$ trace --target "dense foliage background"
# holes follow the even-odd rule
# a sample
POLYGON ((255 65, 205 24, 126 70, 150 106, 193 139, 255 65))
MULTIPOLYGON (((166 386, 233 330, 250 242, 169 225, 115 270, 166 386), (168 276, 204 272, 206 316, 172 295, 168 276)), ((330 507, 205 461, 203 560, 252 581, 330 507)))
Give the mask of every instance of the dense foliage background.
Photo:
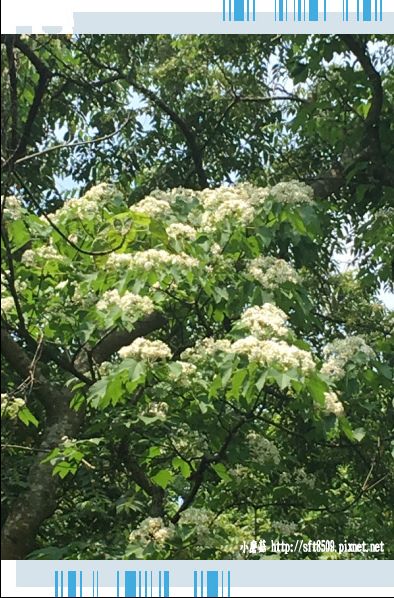
POLYGON ((394 320, 390 305, 394 274, 393 38, 389 36, 137 36, 8 36, 2 36, 2 558, 272 558, 272 553, 241 553, 242 542, 300 539, 385 543, 383 553, 292 553, 275 558, 393 558, 393 507, 394 405, 393 400, 394 320), (338 260, 343 252, 352 267, 339 269, 338 260))

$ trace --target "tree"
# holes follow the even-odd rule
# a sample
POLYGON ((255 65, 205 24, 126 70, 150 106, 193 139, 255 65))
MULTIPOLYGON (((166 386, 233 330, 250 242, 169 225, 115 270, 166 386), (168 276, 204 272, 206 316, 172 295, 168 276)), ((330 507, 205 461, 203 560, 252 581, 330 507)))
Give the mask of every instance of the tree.
MULTIPOLYGON (((344 36, 203 36, 3 36, 2 259, 2 387, 4 506, 2 540, 4 558, 73 558, 76 554, 91 558, 233 558, 243 540, 296 538, 385 542, 385 553, 361 555, 365 558, 391 558, 392 546, 393 315, 376 297, 381 285, 392 289, 393 206, 391 38, 344 36), (339 273, 334 256, 351 239, 356 257, 355 270, 339 273), (71 176, 70 191, 60 194, 58 181, 71 176)), ((306 552, 286 558, 319 558, 306 552)))

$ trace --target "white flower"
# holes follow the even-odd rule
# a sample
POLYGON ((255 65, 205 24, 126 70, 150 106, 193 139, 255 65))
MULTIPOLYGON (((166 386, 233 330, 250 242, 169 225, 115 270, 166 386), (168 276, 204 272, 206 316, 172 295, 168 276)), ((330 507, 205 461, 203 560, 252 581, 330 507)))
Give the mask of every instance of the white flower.
POLYGON ((323 350, 324 356, 328 358, 324 363, 321 369, 321 373, 331 376, 333 380, 337 380, 343 377, 346 374, 344 368, 347 362, 349 361, 359 352, 363 353, 368 359, 372 359, 375 357, 375 353, 371 347, 367 345, 363 338, 357 336, 338 339, 326 345, 323 350))
POLYGON ((100 375, 104 377, 110 374, 113 368, 113 364, 111 362, 105 361, 101 363, 98 368, 100 375))
POLYGON ((168 403, 162 401, 158 402, 153 401, 149 403, 148 412, 149 414, 158 416, 165 417, 168 411, 169 407, 168 403))
POLYGON ((207 356, 213 356, 217 351, 230 352, 231 348, 231 341, 224 339, 216 340, 210 337, 208 337, 197 341, 194 347, 187 348, 181 355, 181 358, 189 363, 198 364, 203 361, 205 361, 207 356))
POLYGON ((76 233, 73 233, 68 236, 68 240, 75 245, 79 244, 78 243, 78 237, 76 233))
POLYGON ((292 478, 292 482, 297 485, 306 487, 312 490, 315 486, 316 480, 314 474, 308 474, 304 468, 299 468, 293 471, 292 478))
POLYGON ((251 455, 256 462, 264 465, 271 462, 277 465, 280 463, 280 454, 277 448, 274 443, 267 439, 261 436, 255 432, 251 432, 247 435, 247 439, 251 455))
POLYGON ((302 182, 291 180, 293 181, 279 183, 271 189, 271 193, 274 197, 276 201, 282 204, 298 205, 307 204, 314 204, 313 196, 314 197, 313 189, 302 182))
POLYGON ((176 380, 182 387, 186 388, 190 387, 193 381, 201 377, 201 373, 197 371, 197 367, 193 363, 182 361, 175 361, 174 363, 181 366, 181 373, 178 375, 173 374, 175 373, 170 372, 169 377, 170 380, 176 380))
POLYGON ((116 289, 112 290, 109 290, 104 293, 101 299, 96 306, 99 311, 106 311, 113 306, 119 306, 125 314, 132 316, 139 312, 141 312, 148 315, 154 311, 154 305, 152 301, 149 297, 137 295, 127 291, 121 297, 118 291, 116 289))
POLYGON ((257 338, 267 338, 278 337, 276 338, 287 336, 289 331, 285 324, 288 318, 286 314, 280 309, 274 305, 266 302, 262 307, 254 306, 247 309, 242 315, 241 320, 257 338))
POLYGON ((249 207, 258 206, 264 204, 269 194, 269 189, 267 189, 256 187, 248 183, 239 183, 229 187, 221 187, 214 189, 206 189, 196 194, 202 206, 206 209, 208 208, 214 210, 225 203, 230 203, 236 200, 242 202, 249 207))
POLYGON ((26 402, 24 399, 15 397, 6 393, 1 393, 1 408, 2 406, 1 415, 2 417, 6 415, 11 418, 15 418, 18 414, 18 412, 26 406, 26 402))
POLYGON ((211 254, 215 257, 221 255, 222 250, 221 246, 217 243, 213 243, 210 249, 211 254))
POLYGON ((10 196, 6 197, 2 196, 1 203, 5 202, 4 212, 3 212, 6 218, 14 220, 19 220, 22 216, 25 209, 20 199, 14 196, 10 196))
POLYGON ((179 223, 174 223, 169 225, 166 229, 167 235, 172 238, 176 240, 183 239, 193 240, 196 238, 197 232, 192 226, 179 223))
POLYGON ((34 265, 36 261, 35 257, 35 253, 33 250, 29 249, 22 254, 21 261, 26 267, 29 267, 34 265))
POLYGON ((246 272, 253 278, 262 284, 266 289, 276 289, 286 282, 291 282, 295 283, 299 282, 299 276, 292 266, 282 259, 278 259, 270 256, 267 257, 261 256, 250 261, 246 272))
POLYGON ((336 417, 340 417, 344 415, 344 407, 340 400, 335 392, 324 392, 325 400, 325 408, 328 412, 333 413, 336 417))
POLYGON ((235 196, 228 199, 226 199, 217 205, 215 205, 213 211, 207 209, 203 214, 201 220, 201 230, 204 232, 214 232, 222 221, 232 218, 239 224, 244 225, 248 224, 253 220, 255 213, 253 206, 246 201, 235 196))
POLYGON ((43 245, 37 248, 36 251, 36 255, 45 261, 53 259, 61 261, 62 259, 63 261, 63 256, 58 252, 51 242, 49 245, 43 245))
POLYGON ((56 250, 51 241, 48 245, 42 245, 38 247, 34 250, 29 249, 24 252, 21 258, 22 263, 27 267, 33 266, 37 264, 37 259, 45 261, 52 260, 56 260, 61 261, 65 258, 56 250))
POLYGON ((233 479, 237 483, 242 483, 248 479, 254 479, 254 474, 255 468, 251 469, 242 464, 236 464, 231 468, 226 471, 233 479))
POLYGON ((171 538, 174 533, 174 525, 165 526, 162 518, 151 518, 149 517, 142 521, 138 528, 131 533, 129 537, 129 542, 137 542, 145 546, 149 543, 152 542, 156 544, 162 544, 171 538))
POLYGON ((130 209, 131 211, 140 212, 144 213, 150 217, 154 217, 158 215, 162 214, 170 210, 170 204, 166 201, 149 196, 144 199, 133 205, 130 209))
POLYGON ((311 354, 308 352, 300 349, 294 345, 290 345, 284 341, 266 340, 261 340, 257 339, 253 336, 249 336, 233 343, 231 347, 231 352, 243 354, 247 355, 249 361, 253 361, 265 366, 278 365, 285 369, 296 368, 306 375, 310 374, 316 367, 311 354))
POLYGON ((66 220, 70 218, 74 219, 75 215, 81 220, 99 217, 102 209, 111 205, 114 199, 119 197, 123 197, 121 193, 117 190, 115 186, 106 183, 102 183, 91 188, 85 195, 80 198, 72 198, 65 201, 62 207, 49 217, 56 225, 62 220, 66 220))
POLYGON ((186 525, 195 527, 196 540, 198 544, 202 544, 205 546, 209 543, 212 536, 212 532, 211 525, 214 520, 215 514, 207 509, 190 507, 181 513, 179 521, 180 526, 186 525))
POLYGON ((163 265, 176 265, 181 267, 190 268, 197 267, 199 264, 199 260, 190 256, 183 252, 174 254, 164 250, 148 249, 148 250, 127 254, 114 253, 110 255, 106 264, 107 268, 117 270, 123 266, 129 269, 138 268, 149 270, 156 267, 160 267, 163 265))
POLYGON ((15 305, 13 297, 9 296, 1 299, 1 310, 5 313, 9 312, 15 308, 15 305))
POLYGON ((171 357, 172 354, 170 348, 163 342, 159 340, 151 341, 143 337, 139 337, 132 342, 129 346, 122 347, 118 352, 121 358, 124 359, 131 357, 137 359, 145 359, 151 362, 155 361, 157 359, 163 359, 171 357))

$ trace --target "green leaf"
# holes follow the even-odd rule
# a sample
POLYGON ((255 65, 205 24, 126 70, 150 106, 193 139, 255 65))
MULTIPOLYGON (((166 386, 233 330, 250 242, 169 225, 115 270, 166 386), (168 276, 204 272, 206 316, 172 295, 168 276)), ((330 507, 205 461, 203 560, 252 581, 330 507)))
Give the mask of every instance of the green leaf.
POLYGON ((18 410, 18 417, 27 427, 31 423, 36 427, 37 427, 39 422, 27 407, 22 407, 24 408, 18 410))
POLYGON ((215 396, 217 396, 217 391, 222 385, 222 378, 220 374, 219 374, 217 375, 216 375, 210 387, 208 397, 211 398, 215 396))
POLYGON ((352 429, 349 422, 346 417, 339 417, 338 420, 339 427, 342 432, 346 435, 348 439, 352 441, 355 439, 353 430, 352 429))
POLYGON ((64 479, 69 473, 74 474, 75 474, 77 470, 77 466, 73 465, 70 463, 66 461, 62 461, 62 462, 56 465, 52 473, 53 476, 57 474, 59 475, 61 479, 64 479))
POLYGON ((353 436, 356 441, 361 442, 361 440, 365 437, 366 433, 365 429, 361 427, 360 428, 356 428, 353 433, 353 436))
POLYGON ((182 366, 178 363, 173 362, 169 363, 168 362, 167 366, 171 373, 175 375, 177 377, 181 375, 183 370, 182 366))
POLYGON ((238 399, 240 395, 240 389, 248 373, 246 369, 241 369, 235 373, 232 379, 231 393, 230 393, 234 398, 238 399))
POLYGON ((24 220, 15 220, 8 225, 9 236, 12 244, 12 249, 16 250, 24 246, 28 242, 30 241, 31 237, 30 233, 23 221, 24 220))
POLYGON ((185 479, 188 479, 192 470, 188 463, 178 456, 172 460, 172 466, 176 469, 180 469, 180 470, 182 474, 185 479))
POLYGON ((41 461, 41 464, 48 462, 55 458, 60 452, 60 448, 58 447, 56 447, 50 454, 41 461))
POLYGON ((285 372, 277 372, 274 377, 280 389, 282 390, 287 387, 291 385, 292 377, 285 372))
POLYGON ((158 485, 165 489, 170 482, 173 482, 174 478, 172 473, 165 469, 161 469, 157 474, 152 477, 152 481, 153 481, 158 485))
POLYGON ((106 396, 106 392, 109 380, 105 378, 99 380, 92 385, 89 390, 89 394, 88 396, 89 400, 94 407, 99 408, 103 408, 109 404, 110 398, 104 404, 103 400, 106 396))
POLYGON ((307 381, 307 386, 313 399, 319 404, 324 405, 325 403, 325 392, 329 391, 327 384, 320 378, 316 375, 312 375, 307 381))
POLYGON ((216 463, 218 464, 213 464, 212 467, 219 477, 225 481, 232 481, 232 479, 227 472, 227 470, 224 464, 222 463, 216 463))
POLYGON ((257 381, 256 383, 256 387, 258 391, 262 391, 261 390, 264 386, 267 378, 268 370, 266 369, 261 375, 257 381))
POLYGON ((157 238, 165 244, 169 243, 168 242, 168 237, 165 228, 161 222, 155 219, 152 219, 149 225, 149 229, 153 237, 157 238))

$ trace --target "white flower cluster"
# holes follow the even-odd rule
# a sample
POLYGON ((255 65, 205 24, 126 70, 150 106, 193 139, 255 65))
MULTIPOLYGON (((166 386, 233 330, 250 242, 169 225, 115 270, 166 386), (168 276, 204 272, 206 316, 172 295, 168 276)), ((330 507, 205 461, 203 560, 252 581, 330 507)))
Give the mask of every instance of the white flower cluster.
POLYGON ((308 474, 303 468, 299 468, 290 473, 288 472, 283 472, 280 476, 280 483, 283 485, 292 486, 290 485, 303 486, 312 489, 315 487, 316 479, 314 474, 308 474))
POLYGON ((183 458, 190 459, 200 457, 210 449, 205 438, 197 431, 184 424, 177 424, 176 429, 174 429, 173 445, 183 458))
POLYGON ((19 410, 24 408, 27 405, 24 399, 11 396, 6 393, 1 393, 1 417, 6 415, 14 419, 17 415, 19 410))
POLYGON ((11 311, 15 308, 15 305, 13 297, 9 296, 7 297, 2 297, 1 300, 1 310, 5 313, 7 313, 11 311))
POLYGON ((93 290, 89 290, 86 292, 83 291, 78 283, 74 283, 73 288, 74 286, 74 292, 71 301, 79 306, 84 307, 91 307, 96 303, 97 299, 95 292, 93 290))
POLYGON ((233 343, 231 347, 231 352, 246 355, 250 361, 256 362, 265 366, 275 366, 279 365, 285 369, 295 368, 299 370, 304 374, 307 375, 314 371, 316 366, 310 353, 284 341, 266 340, 260 340, 253 336, 249 336, 233 343))
POLYGON ((270 303, 265 303, 262 307, 254 306, 247 309, 242 316, 241 320, 252 333, 256 337, 261 339, 268 338, 275 338, 286 337, 289 331, 285 324, 288 318, 286 314, 281 309, 270 303))
POLYGON ((50 216, 52 221, 56 224, 62 220, 67 219, 75 213, 80 220, 87 219, 91 219, 99 216, 103 207, 110 204, 116 198, 123 195, 113 185, 102 183, 89 190, 85 195, 80 198, 73 198, 66 201, 62 207, 50 216))
POLYGON ((211 337, 208 337, 197 341, 194 347, 187 348, 181 355, 182 359, 193 364, 198 364, 206 359, 207 356, 212 356, 219 351, 231 353, 231 341, 224 339, 216 340, 211 337))
POLYGON ((344 368, 347 362, 351 360, 358 352, 364 353, 367 358, 371 359, 375 357, 375 353, 371 347, 367 345, 363 338, 357 336, 338 339, 329 344, 324 347, 323 352, 324 356, 328 358, 323 365, 321 371, 324 374, 330 375, 335 380, 342 378, 345 374, 344 368))
POLYGON ((275 290, 276 289, 286 282, 291 282, 296 283, 300 281, 299 276, 292 266, 285 261, 271 256, 261 256, 250 261, 247 269, 247 273, 261 284, 267 289, 275 290))
POLYGON ((156 518, 147 518, 141 522, 137 529, 132 532, 129 537, 129 541, 132 543, 140 543, 143 547, 152 542, 159 545, 163 544, 173 536, 174 532, 174 527, 171 523, 169 526, 165 526, 162 518, 158 517, 156 518))
POLYGON ((107 268, 116 270, 120 267, 124 266, 130 269, 135 268, 141 268, 146 270, 150 270, 158 266, 167 265, 167 266, 174 265, 186 268, 199 267, 199 260, 190 256, 185 253, 172 254, 164 250, 150 249, 149 250, 132 253, 123 254, 119 253, 112 253, 109 257, 107 263, 107 268))
POLYGON ((85 193, 84 198, 89 201, 92 201, 98 204, 103 205, 109 204, 115 199, 119 198, 119 197, 123 198, 123 195, 118 189, 115 185, 107 183, 100 183, 89 190, 85 193))
POLYGON ((174 223, 169 225, 166 229, 167 235, 175 240, 180 240, 185 239, 189 240, 193 240, 197 237, 197 232, 195 228, 189 225, 181 223, 174 223))
POLYGON ((37 258, 45 261, 52 260, 56 260, 60 261, 64 260, 63 256, 61 255, 51 243, 47 245, 43 245, 36 248, 35 250, 29 249, 24 252, 21 258, 21 262, 27 267, 33 266, 37 264, 37 258))
POLYGON ((263 437, 255 432, 250 432, 247 436, 248 445, 250 450, 251 455, 256 462, 262 465, 269 463, 279 464, 281 459, 280 454, 275 444, 266 438, 263 437))
POLYGON ((288 204, 298 206, 304 204, 314 204, 314 196, 313 189, 304 183, 294 180, 291 181, 279 183, 272 188, 271 189, 271 194, 275 199, 278 202, 282 204, 288 204))
POLYGON ((58 260, 63 260, 63 256, 58 252, 54 246, 50 243, 49 245, 44 245, 40 246, 36 249, 36 253, 38 257, 44 260, 49 260, 53 259, 58 260))
POLYGON ((210 254, 211 252, 212 256, 217 257, 221 255, 222 251, 222 250, 221 246, 217 243, 213 243, 210 248, 210 254))
POLYGON ((154 311, 154 305, 152 301, 149 297, 137 295, 127 291, 121 297, 117 290, 113 289, 105 292, 97 304, 97 309, 104 312, 114 306, 120 307, 125 314, 131 316, 135 315, 136 312, 141 312, 148 315, 154 311))
POLYGON ((338 395, 334 392, 324 392, 325 400, 325 408, 329 413, 333 413, 336 417, 340 417, 344 415, 344 407, 340 400, 339 401, 338 395))
POLYGON ((208 208, 214 210, 220 207, 223 203, 230 202, 234 200, 240 200, 249 206, 255 206, 264 204, 269 194, 269 189, 256 187, 248 183, 238 183, 231 187, 221 187, 214 189, 205 189, 197 193, 200 203, 204 208, 208 208))
MULTIPOLYGON (((255 468, 253 469, 249 468, 242 464, 235 464, 232 468, 228 469, 227 473, 231 476, 236 483, 242 483, 246 480, 255 480, 255 468)), ((262 475, 258 472, 259 477, 262 475)))
POLYGON ((130 210, 136 212, 141 212, 145 214, 150 217, 155 217, 168 211, 171 209, 170 203, 168 201, 161 199, 157 199, 151 196, 149 196, 130 207, 130 210))
POLYGON ((143 337, 138 337, 129 345, 121 348, 118 353, 122 359, 132 358, 139 359, 145 359, 150 362, 152 362, 158 359, 163 359, 171 357, 172 354, 170 348, 163 342, 159 340, 151 341, 143 337))
POLYGON ((36 262, 36 255, 34 251, 30 249, 28 249, 22 254, 21 261, 26 267, 30 267, 34 265, 36 262))
POLYGON ((201 508, 201 509, 190 507, 182 513, 179 520, 179 525, 195 526, 196 538, 197 542, 206 545, 212 535, 211 525, 214 519, 214 513, 206 509, 201 508))
POLYGON ((293 534, 297 531, 298 527, 295 523, 291 522, 275 521, 273 521, 271 525, 274 530, 284 537, 287 537, 293 534))
POLYGON ((25 404, 25 400, 20 398, 14 397, 11 396, 6 393, 1 393, 1 404, 3 405, 7 403, 7 402, 11 402, 18 406, 19 407, 24 407, 26 403, 25 404))
POLYGON ((149 403, 148 410, 149 415, 159 416, 161 417, 165 417, 168 411, 169 407, 168 403, 162 401, 156 402, 153 401, 149 403))
POLYGON ((113 368, 113 364, 111 362, 107 361, 103 361, 99 366, 98 369, 100 376, 104 377, 108 375, 112 372, 113 368))
POLYGON ((151 196, 157 199, 165 199, 171 203, 175 202, 178 199, 180 199, 182 203, 188 202, 192 200, 196 197, 196 191, 189 189, 181 187, 175 187, 168 191, 164 191, 160 189, 156 189, 151 192, 151 196))
POLYGON ((17 197, 13 196, 6 196, 8 197, 1 196, 1 205, 4 201, 4 210, 3 212, 6 219, 15 220, 19 220, 22 216, 24 211, 24 207, 21 201, 17 197))
POLYGON ((215 206, 213 211, 207 209, 203 214, 201 220, 201 230, 208 233, 213 232, 217 229, 217 225, 227 219, 234 218, 238 224, 247 225, 253 220, 255 213, 253 206, 244 200, 235 195, 229 199, 224 199, 220 204, 215 206))
POLYGON ((306 375, 310 374, 316 367, 312 357, 311 353, 301 349, 284 341, 268 340, 261 340, 251 335, 240 339, 232 343, 230 340, 224 339, 216 340, 210 337, 197 341, 195 346, 187 349, 182 353, 181 358, 195 364, 205 361, 207 356, 212 356, 217 352, 240 354, 246 355, 251 362, 256 362, 264 366, 280 366, 285 369, 296 368, 306 375))
POLYGON ((193 380, 197 378, 201 377, 201 373, 197 371, 197 367, 192 363, 187 362, 183 361, 175 361, 174 363, 179 365, 182 369, 181 374, 177 375, 171 372, 170 371, 169 378, 171 380, 176 380, 182 387, 187 388, 191 386, 193 380))

